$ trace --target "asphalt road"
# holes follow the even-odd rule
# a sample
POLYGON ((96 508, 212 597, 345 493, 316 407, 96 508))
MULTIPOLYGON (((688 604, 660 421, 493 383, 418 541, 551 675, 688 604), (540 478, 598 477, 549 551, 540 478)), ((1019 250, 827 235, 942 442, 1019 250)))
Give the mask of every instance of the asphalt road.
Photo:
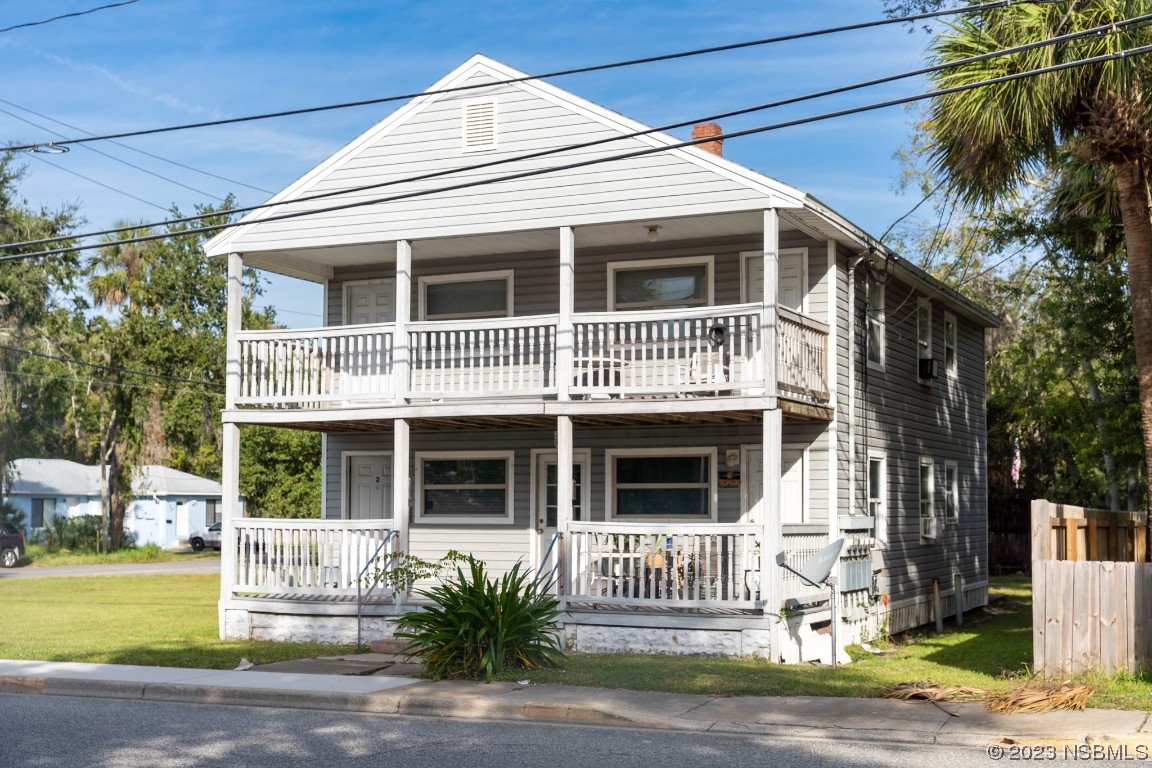
POLYGON ((217 558, 188 558, 171 562, 37 567, 26 566, 8 569, 0 568, 0 580, 11 579, 62 577, 76 576, 81 577, 141 574, 146 575, 183 574, 219 574, 221 561, 217 558))
POLYGON ((483 768, 606 766, 610 768, 700 768, 708 766, 761 766, 807 768, 816 766, 900 768, 929 765, 933 768, 965 768, 992 764, 985 747, 904 746, 854 741, 798 740, 724 734, 353 714, 336 712, 7 694, 0 694, 0 722, 5 723, 0 741, 0 766, 7 768, 279 768, 333 766, 344 768, 393 768, 441 766, 483 768))

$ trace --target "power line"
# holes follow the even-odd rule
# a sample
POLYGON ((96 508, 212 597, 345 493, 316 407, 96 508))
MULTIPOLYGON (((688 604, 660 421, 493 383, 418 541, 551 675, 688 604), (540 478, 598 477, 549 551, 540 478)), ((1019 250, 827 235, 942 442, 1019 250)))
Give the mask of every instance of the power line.
POLYGON ((431 91, 426 91, 320 106, 295 109, 234 118, 228 118, 90 137, 75 138, 56 142, 10 146, 7 151, 30 151, 65 148, 69 145, 101 140, 115 139, 226 125, 380 104, 427 96, 457 93, 498 86, 594 72, 742 49, 872 28, 880 26, 917 21, 949 15, 978 12, 1009 6, 1015 3, 1044 4, 1061 2, 1065 0, 997 0, 990 3, 877 20, 706 48, 563 70, 484 83, 478 83, 431 91))
POLYGON ((82 11, 64 14, 38 21, 18 24, 4 28, 0 28, 0 33, 9 32, 18 29, 44 25, 61 20, 90 14, 109 9, 130 5, 139 1, 137 0, 124 0, 123 2, 119 2, 108 4, 82 11))
MULTIPOLYGON (((719 140, 733 139, 911 103, 952 94, 1088 65, 1152 53, 1152 44, 1114 52, 1074 61, 1062 63, 914 95, 713 136, 555 166, 530 170, 430 189, 271 216, 252 222, 231 222, 187 229, 179 232, 125 238, 116 242, 122 244, 165 239, 175 234, 184 235, 211 233, 251 223, 269 223, 443 193, 581 168, 644 156, 719 140)), ((101 245, 79 245, 24 254, 0 255, 0 262, 70 253, 96 248, 101 245)), ((4 244, 0 247, 15 247, 31 243, 4 244)))
POLYGON ((123 382, 102 378, 85 379, 74 376, 57 376, 5 369, 4 374, 9 376, 47 381, 66 381, 85 384, 89 383, 100 386, 105 385, 138 389, 147 389, 151 391, 157 389, 169 392, 191 392, 208 397, 222 398, 226 395, 221 392, 206 391, 190 387, 171 387, 123 382))
MULTIPOLYGON (((109 143, 122 148, 171 165, 234 185, 244 187, 266 194, 274 194, 269 190, 265 189, 172 160, 115 140, 108 140, 109 143)), ((97 135, 69 123, 4 99, 0 99, 1 103, 43 119, 53 122, 75 131, 94 137, 97 135)), ((10 115, 16 119, 36 125, 16 115, 10 115)), ((52 133, 57 133, 41 126, 35 126, 52 133)))
POLYGON ((92 363, 51 355, 22 348, 0 345, 0 350, 91 368, 116 373, 121 373, 149 378, 210 387, 222 388, 225 384, 203 380, 185 378, 123 368, 114 366, 92 363))
MULTIPOLYGON (((661 133, 699 123, 720 120, 781 107, 939 71, 1087 37, 1126 26, 1141 24, 1152 20, 1151 13, 1114 23, 1100 26, 968 58, 945 64, 935 65, 897 74, 763 104, 692 119, 662 126, 515 156, 447 169, 391 181, 373 183, 280 201, 274 201, 204 214, 165 220, 147 226, 168 226, 195 222, 217 216, 238 214, 324 199, 449 176, 593 147, 656 133, 661 133)), ((117 234, 134 230, 138 227, 116 227, 82 234, 77 237, 91 237, 117 234)), ((62 237, 23 241, 6 245, 11 248, 40 245, 66 239, 62 237)), ((316 209, 310 213, 324 212, 337 209, 316 209)), ((677 146, 686 146, 700 142, 688 142, 677 146)), ((270 217, 259 221, 273 221, 278 219, 270 217)))
POLYGON ((56 169, 72 175, 109 190, 125 196, 168 213, 169 209, 157 203, 144 199, 133 194, 87 176, 69 168, 64 167, 50 161, 45 157, 38 154, 33 154, 32 157, 56 169))

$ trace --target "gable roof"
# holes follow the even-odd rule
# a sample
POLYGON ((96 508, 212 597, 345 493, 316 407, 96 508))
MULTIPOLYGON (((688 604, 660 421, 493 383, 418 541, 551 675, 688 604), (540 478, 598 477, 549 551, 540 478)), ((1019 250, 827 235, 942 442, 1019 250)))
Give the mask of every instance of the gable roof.
POLYGON ((626 138, 649 127, 540 80, 504 83, 528 75, 478 54, 380 122, 271 199, 282 206, 250 213, 241 225, 220 234, 205 245, 209 256, 235 251, 251 255, 285 249, 342 246, 535 229, 714 212, 803 207, 807 196, 799 190, 693 146, 653 152, 682 142, 662 132, 626 138), (499 122, 497 149, 482 153, 465 153, 461 140, 463 106, 479 99, 494 99, 499 122), (425 196, 385 203, 371 202, 379 198, 438 189, 465 181, 492 181, 517 172, 537 174, 464 190, 441 191, 425 196), (511 160, 508 164, 410 183, 412 177, 492 161, 511 160), (393 182, 397 185, 303 203, 291 201, 368 184, 393 182), (284 221, 268 221, 276 217, 346 203, 370 204, 284 221), (524 160, 523 155, 599 140, 601 145, 524 160), (594 165, 546 172, 559 166, 592 161, 594 165), (471 89, 454 93, 434 92, 463 87, 471 89))
MULTIPOLYGON (((14 476, 9 495, 49 496, 62 497, 81 496, 98 497, 100 493, 100 468, 67 460, 26 458, 11 461, 14 476)), ((157 465, 148 465, 138 468, 133 479, 133 497, 168 496, 222 496, 222 484, 212 480, 170 468, 157 465)))

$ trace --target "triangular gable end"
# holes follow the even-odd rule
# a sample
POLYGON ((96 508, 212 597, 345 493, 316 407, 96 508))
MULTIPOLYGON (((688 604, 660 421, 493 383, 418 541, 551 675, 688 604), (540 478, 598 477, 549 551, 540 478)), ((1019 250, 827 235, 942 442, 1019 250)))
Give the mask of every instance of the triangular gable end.
MULTIPOLYGON (((417 183, 405 180, 423 173, 520 156, 535 151, 645 130, 643 125, 544 82, 534 80, 450 94, 430 94, 414 98, 273 198, 287 205, 252 213, 241 225, 212 239, 205 248, 210 256, 233 251, 252 252, 472 234, 745 209, 803 206, 804 195, 795 189, 696 148, 684 148, 467 189, 307 216, 280 222, 262 221, 278 214, 389 196, 417 189, 435 189, 467 179, 486 178, 679 143, 667 134, 651 134, 590 148, 417 183), (468 105, 487 98, 495 100, 498 125, 492 152, 468 152, 460 133, 468 105), (400 180, 402 184, 319 201, 292 204, 298 198, 385 180, 400 180)), ((526 75, 478 54, 427 90, 432 92, 470 84, 515 79, 526 75)))

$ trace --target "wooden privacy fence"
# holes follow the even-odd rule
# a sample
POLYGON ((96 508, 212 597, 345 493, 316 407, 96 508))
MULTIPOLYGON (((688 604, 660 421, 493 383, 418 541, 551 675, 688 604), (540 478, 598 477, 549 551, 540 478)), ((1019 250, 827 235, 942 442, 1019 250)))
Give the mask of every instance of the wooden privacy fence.
POLYGON ((1152 564, 1145 562, 1147 513, 1094 510, 1036 500, 1032 502, 1032 549, 1034 668, 1048 675, 1071 675, 1090 670, 1111 673, 1122 669, 1135 673, 1152 663, 1152 564))

